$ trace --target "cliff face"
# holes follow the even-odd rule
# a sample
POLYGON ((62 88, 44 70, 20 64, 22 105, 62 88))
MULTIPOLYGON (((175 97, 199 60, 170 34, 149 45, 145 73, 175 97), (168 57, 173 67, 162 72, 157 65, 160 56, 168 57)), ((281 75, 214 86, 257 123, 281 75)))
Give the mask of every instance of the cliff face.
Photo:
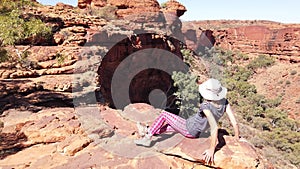
POLYGON ((291 27, 279 29, 271 29, 265 26, 244 26, 246 27, 233 28, 224 31, 222 30, 216 32, 217 40, 217 45, 223 48, 233 50, 237 49, 246 53, 257 53, 262 54, 277 55, 279 59, 288 60, 292 62, 300 62, 300 27, 291 27))
MULTIPOLYGON (((61 84, 62 80, 52 81, 51 85, 44 83, 40 86, 44 89, 49 89, 61 92, 59 88, 69 91, 73 87, 77 92, 77 88, 81 88, 84 81, 90 81, 89 84, 93 83, 93 87, 100 87, 101 96, 109 105, 114 106, 111 94, 111 81, 115 70, 124 59, 132 54, 143 50, 152 48, 167 51, 169 55, 173 55, 181 60, 183 59, 180 50, 182 45, 183 37, 181 30, 181 22, 178 18, 177 13, 184 14, 185 7, 174 1, 166 6, 170 7, 161 12, 157 1, 142 2, 132 1, 103 1, 103 6, 99 5, 101 1, 84 1, 88 9, 78 9, 71 6, 59 3, 55 6, 43 6, 28 9, 27 14, 40 18, 49 25, 53 27, 54 35, 50 46, 36 46, 32 47, 20 46, 16 47, 21 51, 28 51, 31 55, 21 63, 3 63, 0 67, 0 76, 3 78, 17 78, 38 77, 35 79, 41 79, 49 75, 58 76, 57 79, 61 79, 61 74, 65 74, 65 78, 72 78, 71 74, 76 72, 80 73, 85 72, 86 78, 78 77, 78 81, 73 83, 69 80, 66 84, 61 84), (104 7, 111 7, 113 6, 117 7, 116 13, 104 14, 94 12, 106 12, 104 7), (152 11, 142 10, 149 5, 157 6, 157 10, 152 11), (125 8, 135 13, 129 12, 121 16, 118 14, 125 8), (58 63, 58 60, 63 60, 63 63, 58 63), (108 19, 107 15, 114 16, 108 19), (93 64, 89 59, 93 59, 93 64), (93 9, 92 13, 89 9, 93 9), (29 64, 30 68, 26 68, 29 64)), ((166 73, 152 69, 152 70, 141 72, 134 80, 130 88, 130 97, 133 102, 149 102, 148 99, 149 92, 154 88, 160 87, 169 97, 174 91, 171 76, 171 72, 166 73), (152 80, 147 82, 147 78, 152 80)), ((164 58, 158 63, 164 67, 171 63, 164 58)), ((140 64, 147 65, 147 62, 140 60, 135 60, 136 65, 140 64)), ((9 103, 6 96, 13 93, 1 96, 7 100, 3 103, 9 103)), ((87 90, 92 94, 95 90, 91 88, 87 90)), ((149 54, 149 57, 156 57, 153 55, 149 54)), ((174 65, 173 70, 178 68, 174 65)), ((13 51, 12 47, 7 49, 13 51)), ((165 57, 160 54, 161 58, 165 57)), ((23 42, 24 45, 28 42, 23 42)))
MULTIPOLYGON (((108 104, 109 102, 112 107, 122 108, 131 102, 121 101, 123 103, 115 104, 113 100, 118 100, 126 95, 130 96, 130 101, 134 103, 141 102, 146 103, 150 103, 148 96, 153 89, 158 89, 166 93, 169 100, 167 100, 168 105, 171 104, 173 97, 171 97, 175 90, 172 84, 173 83, 171 77, 172 71, 180 70, 183 71, 187 71, 184 64, 181 64, 177 61, 182 61, 183 57, 180 51, 180 42, 176 39, 156 34, 149 33, 134 35, 130 38, 126 38, 115 45, 108 51, 104 57, 98 70, 100 90, 100 92, 108 104), (137 40, 138 46, 132 44, 132 39, 137 40), (172 57, 178 57, 178 59, 172 59, 172 57)), ((176 104, 170 107, 175 108, 176 104)))
MULTIPOLYGON (((294 24, 282 24, 274 22, 260 21, 202 21, 200 22, 189 22, 183 23, 183 33, 187 34, 193 30, 197 30, 196 39, 200 39, 201 33, 204 31, 210 30, 213 32, 212 34, 215 39, 215 45, 225 49, 232 50, 238 50, 244 53, 263 54, 271 55, 279 59, 286 60, 293 62, 300 62, 300 25, 294 24)), ((189 46, 193 48, 198 45, 192 41, 188 40, 189 46)))

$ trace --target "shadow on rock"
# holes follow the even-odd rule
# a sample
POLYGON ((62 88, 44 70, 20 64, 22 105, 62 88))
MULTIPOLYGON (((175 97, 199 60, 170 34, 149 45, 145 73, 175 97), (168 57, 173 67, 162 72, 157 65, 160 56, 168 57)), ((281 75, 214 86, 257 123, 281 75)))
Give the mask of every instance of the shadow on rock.
POLYGON ((174 136, 176 133, 172 133, 168 134, 162 134, 158 136, 158 138, 151 142, 150 148, 151 147, 152 147, 157 143, 161 142, 174 136))
POLYGON ((227 144, 226 143, 224 136, 226 135, 230 135, 229 134, 225 129, 219 129, 218 132, 218 144, 216 146, 216 151, 218 151, 227 144))
POLYGON ((2 160, 8 156, 16 153, 20 151, 27 146, 21 143, 23 143, 27 141, 27 138, 25 134, 18 131, 19 132, 13 133, 0 133, 0 160, 2 160))
POLYGON ((73 102, 72 98, 64 93, 60 92, 52 91, 44 89, 41 84, 35 83, 30 80, 0 80, 1 87, 0 98, 0 115, 6 110, 13 108, 23 110, 28 110, 34 112, 38 112, 44 108, 65 107, 73 107, 73 102))

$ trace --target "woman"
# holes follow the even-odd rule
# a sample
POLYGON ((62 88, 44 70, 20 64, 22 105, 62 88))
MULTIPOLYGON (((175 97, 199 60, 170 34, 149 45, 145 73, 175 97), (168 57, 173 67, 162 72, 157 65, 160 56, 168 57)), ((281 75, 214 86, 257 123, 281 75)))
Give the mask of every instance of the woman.
POLYGON ((218 80, 214 79, 210 79, 199 85, 199 92, 205 100, 200 104, 199 112, 195 114, 187 119, 182 118, 169 112, 163 111, 155 121, 150 128, 142 126, 138 123, 139 134, 143 136, 140 140, 135 140, 135 144, 145 146, 150 146, 151 142, 151 136, 159 134, 169 131, 179 132, 184 136, 190 138, 199 138, 201 133, 205 131, 210 127, 211 131, 211 144, 210 148, 206 150, 203 154, 203 159, 207 163, 213 163, 214 158, 214 154, 217 143, 218 133, 218 129, 217 122, 224 114, 226 112, 234 128, 235 134, 235 138, 238 139, 239 137, 239 131, 237 123, 232 110, 226 98, 227 90, 225 87, 221 86, 221 84, 218 80))

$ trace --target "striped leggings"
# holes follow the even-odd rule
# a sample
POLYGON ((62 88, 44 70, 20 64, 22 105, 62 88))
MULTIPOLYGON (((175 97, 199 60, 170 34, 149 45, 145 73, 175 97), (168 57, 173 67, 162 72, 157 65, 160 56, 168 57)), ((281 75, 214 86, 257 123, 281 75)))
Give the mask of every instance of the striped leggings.
POLYGON ((149 132, 151 135, 155 135, 160 134, 166 132, 178 132, 184 136, 190 138, 195 138, 187 131, 186 124, 186 120, 174 114, 164 111, 162 111, 162 112, 152 125, 149 130, 149 132))

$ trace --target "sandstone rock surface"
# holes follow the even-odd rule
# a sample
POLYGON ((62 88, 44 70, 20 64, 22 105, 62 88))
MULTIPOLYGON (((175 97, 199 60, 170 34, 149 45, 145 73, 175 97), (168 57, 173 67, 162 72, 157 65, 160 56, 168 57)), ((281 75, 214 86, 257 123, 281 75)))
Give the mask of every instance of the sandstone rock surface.
POLYGON ((209 145, 209 138, 191 139, 187 139, 178 134, 165 134, 154 138, 152 146, 148 148, 137 146, 132 141, 138 138, 135 123, 135 119, 140 119, 143 115, 148 116, 150 112, 154 112, 153 117, 157 116, 159 112, 154 108, 146 104, 131 104, 126 107, 124 111, 109 109, 100 112, 98 108, 84 107, 79 108, 80 112, 75 111, 71 108, 57 108, 45 110, 32 114, 29 110, 28 112, 12 110, 6 111, 4 116, 0 119, 5 122, 3 130, 0 134, 1 138, 1 157, 0 166, 3 168, 104 168, 116 168, 120 167, 135 168, 179 168, 183 167, 188 168, 260 168, 264 168, 264 160, 257 153, 248 142, 241 142, 235 141, 232 137, 220 134, 219 149, 215 155, 215 166, 205 166, 201 160, 201 154, 209 145), (102 137, 100 132, 98 137, 90 138, 95 131, 87 130, 85 122, 89 122, 89 128, 95 128, 114 131, 112 135, 102 137), (88 121, 83 121, 81 116, 91 116, 95 119, 102 121, 102 125, 88 121), (133 117, 134 113, 137 117, 133 117))
POLYGON ((78 0, 78 7, 82 9, 91 8, 99 8, 111 5, 111 6, 115 6, 119 9, 116 12, 117 16, 122 17, 129 15, 133 15, 142 13, 146 12, 158 12, 160 9, 159 3, 155 0, 140 1, 138 0, 128 0, 130 1, 124 0, 110 0, 106 1, 102 0, 78 0), (144 5, 147 4, 146 6, 144 5))
POLYGON ((166 4, 162 7, 162 11, 166 13, 172 13, 172 14, 177 16, 178 17, 182 16, 187 10, 185 6, 175 0, 170 0, 164 3, 166 4))
MULTIPOLYGON (((39 17, 53 28, 54 34, 52 43, 41 40, 40 44, 54 46, 34 46, 28 49, 30 54, 27 58, 19 62, 10 63, 6 62, 0 64, 0 122, 4 122, 4 126, 0 128, 0 168, 213 168, 205 165, 199 159, 203 150, 209 145, 209 139, 204 138, 195 140, 186 139, 179 135, 168 134, 155 138, 153 145, 149 148, 137 147, 132 141, 138 137, 135 124, 138 120, 150 124, 158 114, 159 110, 145 104, 132 104, 121 110, 106 108, 99 111, 98 107, 87 107, 72 109, 77 101, 84 104, 95 103, 95 88, 100 89, 94 83, 98 78, 95 72, 105 70, 105 75, 111 76, 113 71, 123 58, 139 50, 154 47, 165 50, 181 58, 180 45, 185 42, 188 47, 196 50, 200 47, 222 46, 227 49, 237 49, 247 53, 269 54, 275 57, 293 62, 299 62, 299 25, 286 25, 277 23, 246 21, 235 21, 232 25, 225 21, 218 22, 210 21, 196 22, 192 24, 186 22, 182 23, 178 17, 182 15, 186 9, 180 4, 175 1, 169 1, 166 5, 167 9, 161 9, 155 0, 142 1, 88 0, 78 0, 78 6, 82 10, 60 3, 55 6, 40 6, 28 9, 28 13, 39 17), (92 13, 91 9, 101 9, 108 6, 116 6, 118 9, 116 13, 121 19, 112 20, 92 13), (139 43, 130 37, 135 34, 141 35, 139 43), (105 56, 104 66, 99 68, 100 63, 105 56), (195 149, 192 144, 202 148, 195 149)), ((214 168, 267 168, 265 161, 248 142, 236 142, 229 136, 224 135, 223 139, 226 143, 216 153, 216 163, 214 168)), ((154 71, 141 73, 132 89, 153 84, 145 81, 154 71)), ((157 73, 153 78, 169 82, 170 79, 157 73)), ((132 96, 138 100, 148 94, 144 94, 132 96)), ((17 48, 22 51, 29 47, 18 45, 17 48)), ((102 80, 108 81, 109 77, 101 76, 102 80)), ((109 89, 109 84, 104 84, 105 89, 109 89)), ((161 62, 167 63, 161 57, 161 62)), ((13 48, 7 47, 12 52, 13 48)), ((293 102, 298 98, 293 97, 293 102)), ((291 90, 290 94, 296 94, 291 90)))

